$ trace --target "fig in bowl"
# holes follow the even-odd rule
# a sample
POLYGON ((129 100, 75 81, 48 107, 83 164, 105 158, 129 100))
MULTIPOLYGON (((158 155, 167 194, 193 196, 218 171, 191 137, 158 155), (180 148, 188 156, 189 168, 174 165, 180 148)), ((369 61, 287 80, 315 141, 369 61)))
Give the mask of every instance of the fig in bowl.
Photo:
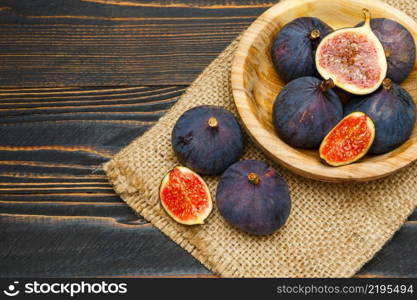
POLYGON ((376 136, 373 144, 369 151, 372 154, 383 154, 392 151, 396 149, 409 139, 415 125, 416 117, 416 106, 410 94, 402 87, 388 79, 384 79, 383 86, 377 91, 369 96, 357 97, 348 102, 345 107, 345 113, 348 114, 355 111, 360 111, 365 113, 371 117, 376 127, 376 136))
POLYGON ((279 137, 288 144, 294 147, 311 149, 318 148, 325 135, 343 118, 343 110, 342 103, 338 95, 331 89, 335 86, 332 80, 322 80, 315 77, 302 77, 292 81, 282 89, 274 103, 273 110, 273 123, 279 137))
MULTIPOLYGON (((409 76, 415 64, 416 56, 416 47, 414 39, 410 32, 400 23, 390 19, 384 18, 377 18, 371 20, 370 24, 373 31, 380 41, 384 49, 388 65, 387 73, 387 77, 396 83, 400 84, 409 76)), ((363 26, 362 22, 356 26, 363 26)))
POLYGON ((333 31, 332 28, 318 18, 310 17, 302 17, 294 20, 285 25, 278 33, 273 44, 271 54, 274 65, 278 73, 285 82, 289 82, 300 77, 309 76, 318 76, 315 64, 315 54, 317 47, 323 38, 333 31))

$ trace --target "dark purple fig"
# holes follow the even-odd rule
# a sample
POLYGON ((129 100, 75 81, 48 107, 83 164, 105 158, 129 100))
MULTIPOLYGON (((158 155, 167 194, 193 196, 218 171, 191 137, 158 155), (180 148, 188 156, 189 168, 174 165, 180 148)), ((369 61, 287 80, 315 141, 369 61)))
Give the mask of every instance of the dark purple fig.
MULTIPOLYGON (((400 83, 404 81, 410 73, 414 66, 416 58, 416 46, 412 35, 404 26, 397 22, 390 19, 382 18, 371 19, 371 28, 382 44, 386 55, 388 66, 387 77, 392 79, 395 83, 400 83)), ((362 25, 363 23, 357 25, 362 25)))
POLYGON ((278 74, 282 77, 285 82, 289 82, 294 79, 305 76, 313 76, 318 75, 315 66, 315 51, 322 38, 330 33, 334 30, 319 19, 312 17, 302 17, 294 20, 283 27, 277 35, 273 44, 271 53, 273 62, 278 74))
POLYGON ((216 175, 222 173, 225 169, 238 160, 243 151, 243 136, 239 125, 234 115, 226 109, 215 106, 205 106, 197 106, 187 111, 179 118, 174 127, 172 133, 172 145, 174 151, 181 163, 198 173, 208 175, 216 175))
POLYGON ((277 97, 273 106, 273 123, 279 137, 290 146, 300 148, 318 148, 321 142, 326 135, 343 117, 343 109, 341 101, 338 95, 332 90, 333 84, 332 80, 327 80, 323 81, 314 77, 302 77, 292 81, 283 88, 277 97))
POLYGON ((284 179, 272 168, 268 166, 265 162, 257 160, 244 160, 236 163, 229 167, 221 177, 217 188, 216 199, 217 205, 222 216, 233 226, 247 233, 258 235, 266 235, 271 234, 285 224, 291 209, 291 200, 288 187, 284 179))
POLYGON ((408 92, 397 84, 393 83, 390 79, 385 79, 381 88, 369 96, 354 98, 345 105, 345 115, 355 111, 365 112, 374 122, 376 130, 376 135, 369 153, 374 154, 382 154, 393 150, 405 142, 411 135, 416 119, 416 107, 412 98, 408 92))

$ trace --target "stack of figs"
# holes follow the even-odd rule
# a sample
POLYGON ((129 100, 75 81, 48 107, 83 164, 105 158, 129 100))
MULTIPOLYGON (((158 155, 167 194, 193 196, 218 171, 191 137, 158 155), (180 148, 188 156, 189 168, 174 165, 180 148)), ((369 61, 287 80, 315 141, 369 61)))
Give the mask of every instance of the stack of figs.
POLYGON ((277 135, 290 146, 299 148, 318 149, 322 160, 331 166, 340 166, 355 162, 367 154, 382 154, 392 151, 404 143, 410 136, 414 126, 416 115, 415 103, 409 93, 399 85, 407 78, 413 68, 416 57, 416 47, 413 37, 407 29, 396 21, 384 18, 371 19, 370 12, 364 8, 365 21, 353 27, 334 30, 318 18, 310 17, 298 18, 287 24, 278 33, 273 44, 271 54, 274 66, 281 79, 287 83, 274 101, 272 118, 277 135))
MULTIPOLYGON (((367 153, 382 154, 393 150, 408 139, 414 127, 416 110, 414 102, 409 93, 399 85, 412 70, 416 57, 414 40, 406 28, 393 20, 383 19, 371 19, 369 11, 364 10, 365 21, 355 27, 340 29, 335 31, 321 20, 309 17, 299 18, 285 25, 276 37, 272 49, 272 61, 278 73, 287 84, 278 95, 273 106, 273 123, 280 138, 291 146, 300 148, 319 149, 320 157, 327 163, 333 166, 345 165, 358 160, 367 153)), ((203 224, 213 208, 213 204, 208 186, 200 175, 211 176, 221 175, 216 192, 216 204, 220 213, 228 223, 244 232, 256 235, 271 234, 286 223, 291 209, 291 200, 288 187, 284 179, 267 163, 257 160, 240 160, 244 147, 244 138, 239 124, 235 116, 225 108, 214 106, 197 106, 183 113, 173 128, 171 141, 174 153, 182 165, 174 168, 163 178, 160 188, 161 205, 175 221, 187 225, 203 224)))
POLYGON ((244 150, 244 138, 239 124, 235 116, 229 111, 221 107, 204 105, 193 108, 183 113, 177 121, 173 129, 171 139, 173 150, 182 165, 174 168, 163 178, 160 189, 160 197, 162 206, 168 214, 177 222, 186 225, 203 224, 210 213, 213 206, 209 188, 199 175, 216 176, 221 174, 216 193, 216 203, 220 213, 228 223, 246 233, 257 235, 264 235, 271 234, 284 225, 290 213, 291 201, 287 184, 283 178, 271 167, 265 162, 258 160, 239 160, 244 150))

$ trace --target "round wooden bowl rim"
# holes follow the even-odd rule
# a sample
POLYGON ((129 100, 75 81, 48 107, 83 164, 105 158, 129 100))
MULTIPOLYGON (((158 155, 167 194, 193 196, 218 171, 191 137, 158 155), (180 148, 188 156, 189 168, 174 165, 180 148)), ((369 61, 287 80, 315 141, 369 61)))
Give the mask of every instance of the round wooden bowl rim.
MULTIPOLYGON (((405 150, 395 154, 386 154, 381 156, 378 161, 368 160, 361 161, 347 166, 335 167, 327 166, 319 162, 315 164, 308 164, 305 160, 305 155, 298 150, 289 146, 280 140, 277 136, 266 129, 251 109, 251 97, 244 83, 244 67, 249 57, 248 54, 259 33, 266 29, 276 16, 281 14, 300 5, 307 5, 311 3, 330 0, 295 0, 281 2, 271 7, 256 19, 244 33, 238 45, 233 58, 231 79, 233 96, 238 113, 246 130, 256 144, 270 157, 278 163, 298 174, 309 178, 324 181, 335 182, 366 181, 373 180, 387 176, 405 167, 417 159, 417 144, 415 139, 405 150), (274 139, 274 147, 271 146, 271 139, 274 139)), ((378 1, 350 0, 366 7, 370 5, 377 5, 384 10, 390 11, 401 16, 401 24, 407 24, 412 28, 417 28, 417 23, 409 16, 397 9, 385 3, 378 1)))

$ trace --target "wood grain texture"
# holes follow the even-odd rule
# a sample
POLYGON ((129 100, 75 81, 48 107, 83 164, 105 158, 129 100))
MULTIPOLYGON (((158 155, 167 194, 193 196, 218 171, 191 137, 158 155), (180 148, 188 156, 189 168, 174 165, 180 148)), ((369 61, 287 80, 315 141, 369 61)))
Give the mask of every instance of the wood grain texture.
MULTIPOLYGON (((345 0, 294 0, 280 3, 262 14, 247 30, 239 43, 232 65, 232 81, 233 93, 238 112, 247 131, 253 139, 273 160, 300 175, 317 180, 333 182, 360 182, 378 179, 392 174, 408 165, 417 159, 417 125, 414 129, 409 140, 395 150, 383 155, 373 156, 368 156, 353 164, 336 167, 329 166, 322 163, 317 150, 310 150, 296 149, 288 145, 277 136, 272 123, 272 107, 277 95, 284 85, 283 80, 277 75, 271 60, 270 50, 274 37, 283 25, 298 17, 305 16, 313 16, 319 18, 334 28, 350 27, 360 22, 363 18, 362 9, 367 7, 375 18, 384 17, 398 21, 406 27, 417 42, 417 23, 404 13, 382 2, 359 0, 351 0, 347 6, 345 0)), ((414 83, 417 78, 417 64, 402 86, 417 100, 417 90, 414 83)))
MULTIPOLYGON (((204 66, 226 46, 230 40, 273 2, 252 0, 235 1, 219 0, 166 1, 132 0, 17 1, 2 0, 0 6, 0 88, 0 153, 0 277, 19 276, 61 277, 65 276, 210 277, 214 276, 182 249, 141 218, 133 213, 112 190, 99 166, 133 139, 147 130, 173 105, 186 86, 165 85, 191 82, 204 66), (153 86, 140 86, 143 82, 153 86), (27 88, 3 88, 19 86, 27 88), (86 86, 108 86, 99 88, 86 86)), ((416 250, 417 244, 417 210, 407 223, 368 265, 359 273, 359 277, 392 276, 416 276, 416 250)))
POLYGON ((87 89, 83 88, 48 89, 37 89, 0 90, 0 201, 22 201, 49 202, 53 201, 72 202, 121 202, 108 183, 100 166, 134 138, 140 135, 156 122, 175 102, 177 98, 184 90, 183 86, 155 86, 143 87, 87 89))
POLYGON ((0 249, 0 276, 5 277, 34 276, 50 277, 71 276, 116 276, 127 275, 131 276, 150 275, 210 274, 204 268, 181 248, 149 224, 122 224, 108 218, 96 218, 33 216, 14 214, 0 214, 0 238, 2 242, 0 249))
POLYGON ((210 273, 182 249, 132 211, 114 192, 100 168, 101 164, 134 138, 140 135, 156 122, 175 102, 177 98, 185 90, 184 86, 141 86, 120 88, 55 88, 33 89, 0 89, 0 241, 0 277, 37 276, 150 276, 205 276, 210 273))
POLYGON ((229 43, 261 13, 277 1, 259 0, 229 0, 211 1, 207 0, 181 1, 153 0, 108 1, 90 0, 60 1, 38 0, 24 1, 2 0, 0 14, 0 87, 45 87, 68 86, 112 86, 174 84, 189 84, 211 60, 217 56, 229 43))

